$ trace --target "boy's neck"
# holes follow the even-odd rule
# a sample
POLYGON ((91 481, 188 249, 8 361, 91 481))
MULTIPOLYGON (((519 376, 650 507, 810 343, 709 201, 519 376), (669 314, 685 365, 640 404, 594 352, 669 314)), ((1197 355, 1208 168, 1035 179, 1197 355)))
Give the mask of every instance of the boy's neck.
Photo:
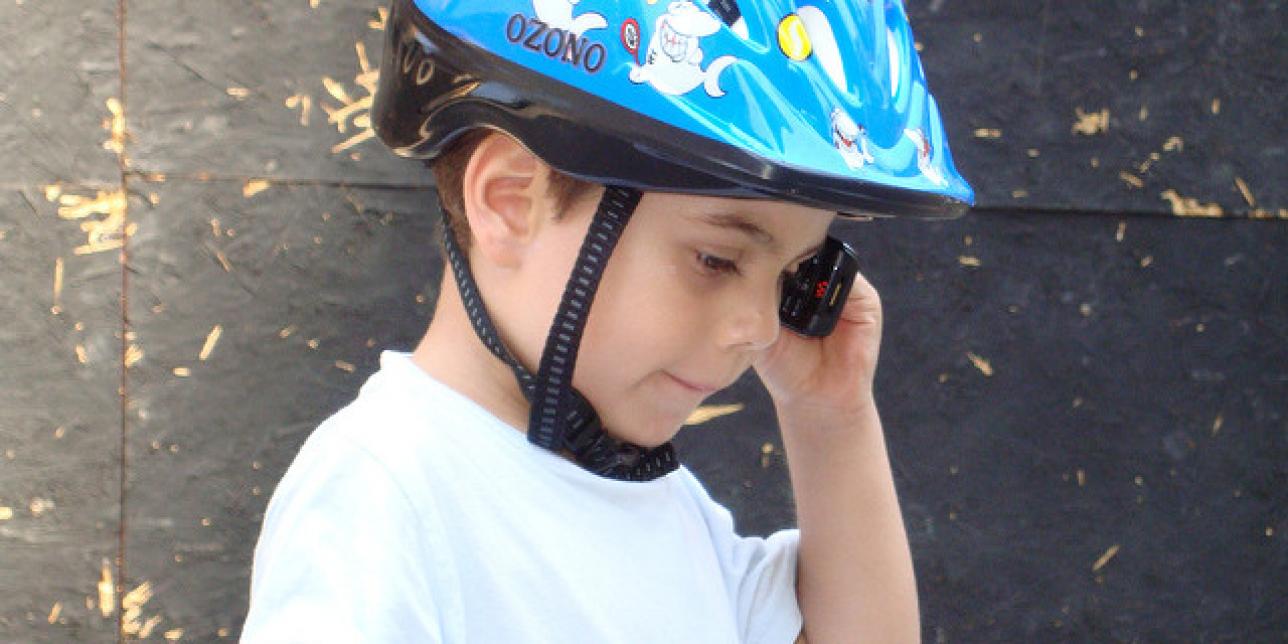
POLYGON ((472 400, 512 427, 524 432, 528 422, 529 404, 522 394, 512 371, 486 348, 478 338, 467 316, 456 284, 450 270, 445 270, 432 320, 424 336, 412 354, 412 362, 437 380, 472 400))

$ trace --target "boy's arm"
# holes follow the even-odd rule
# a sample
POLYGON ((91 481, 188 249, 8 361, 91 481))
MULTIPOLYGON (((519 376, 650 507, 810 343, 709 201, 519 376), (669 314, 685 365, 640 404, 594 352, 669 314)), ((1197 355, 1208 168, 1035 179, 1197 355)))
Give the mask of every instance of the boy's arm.
POLYGON ((862 641, 891 642, 920 642, 920 623, 913 566, 872 388, 880 345, 883 312, 878 293, 860 273, 856 279, 835 331, 825 338, 805 337, 785 331, 754 365, 774 401, 790 469, 800 531, 797 596, 804 622, 802 637, 815 644, 862 641))
POLYGON ((821 644, 829 642, 920 642, 920 624, 913 563, 898 503, 879 417, 872 401, 856 418, 793 416, 780 410, 780 418, 796 502, 800 537, 797 594, 805 626, 800 640, 821 644))

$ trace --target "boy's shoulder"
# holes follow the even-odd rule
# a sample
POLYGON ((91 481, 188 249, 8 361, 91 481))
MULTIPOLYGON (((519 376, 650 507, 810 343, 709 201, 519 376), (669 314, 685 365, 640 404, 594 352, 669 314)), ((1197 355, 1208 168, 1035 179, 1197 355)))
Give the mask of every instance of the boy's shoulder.
POLYGON ((387 350, 380 355, 380 368, 362 385, 356 398, 322 422, 307 439, 300 451, 344 444, 367 453, 371 457, 387 465, 420 466, 434 465, 433 459, 468 446, 462 442, 497 433, 479 429, 499 422, 474 402, 432 378, 412 362, 410 353, 387 350))

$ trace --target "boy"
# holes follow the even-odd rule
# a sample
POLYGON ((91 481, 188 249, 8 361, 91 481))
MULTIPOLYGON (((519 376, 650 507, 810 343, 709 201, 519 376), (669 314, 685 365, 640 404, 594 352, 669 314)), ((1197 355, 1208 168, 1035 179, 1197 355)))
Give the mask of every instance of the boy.
POLYGON ((803 6, 788 12, 749 2, 562 0, 396 0, 373 117, 380 137, 402 155, 431 159, 445 215, 446 270, 434 318, 414 354, 388 352, 357 398, 311 435, 273 495, 256 552, 251 604, 243 641, 516 642, 912 642, 920 640, 915 581, 872 389, 881 331, 880 299, 827 231, 836 213, 943 217, 961 214, 973 197, 953 168, 936 109, 925 89, 901 6, 893 2, 803 6), (669 440, 703 399, 751 368, 755 368, 775 402, 797 504, 799 527, 759 539, 734 535, 731 517, 678 462, 669 440))

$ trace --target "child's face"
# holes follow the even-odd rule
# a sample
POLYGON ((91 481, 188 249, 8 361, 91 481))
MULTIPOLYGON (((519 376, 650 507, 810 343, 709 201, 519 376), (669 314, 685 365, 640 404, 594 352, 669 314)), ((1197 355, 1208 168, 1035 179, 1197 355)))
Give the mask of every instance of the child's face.
MULTIPOLYGON (((733 383, 751 365, 754 358, 774 343, 781 332, 778 313, 782 275, 818 250, 833 218, 833 212, 780 202, 649 193, 644 196, 607 265, 589 317, 574 376, 574 386, 589 399, 611 434, 639 445, 654 446, 671 439, 693 410, 710 394, 733 383)), ((564 251, 575 256, 581 237, 569 234, 564 251)))

